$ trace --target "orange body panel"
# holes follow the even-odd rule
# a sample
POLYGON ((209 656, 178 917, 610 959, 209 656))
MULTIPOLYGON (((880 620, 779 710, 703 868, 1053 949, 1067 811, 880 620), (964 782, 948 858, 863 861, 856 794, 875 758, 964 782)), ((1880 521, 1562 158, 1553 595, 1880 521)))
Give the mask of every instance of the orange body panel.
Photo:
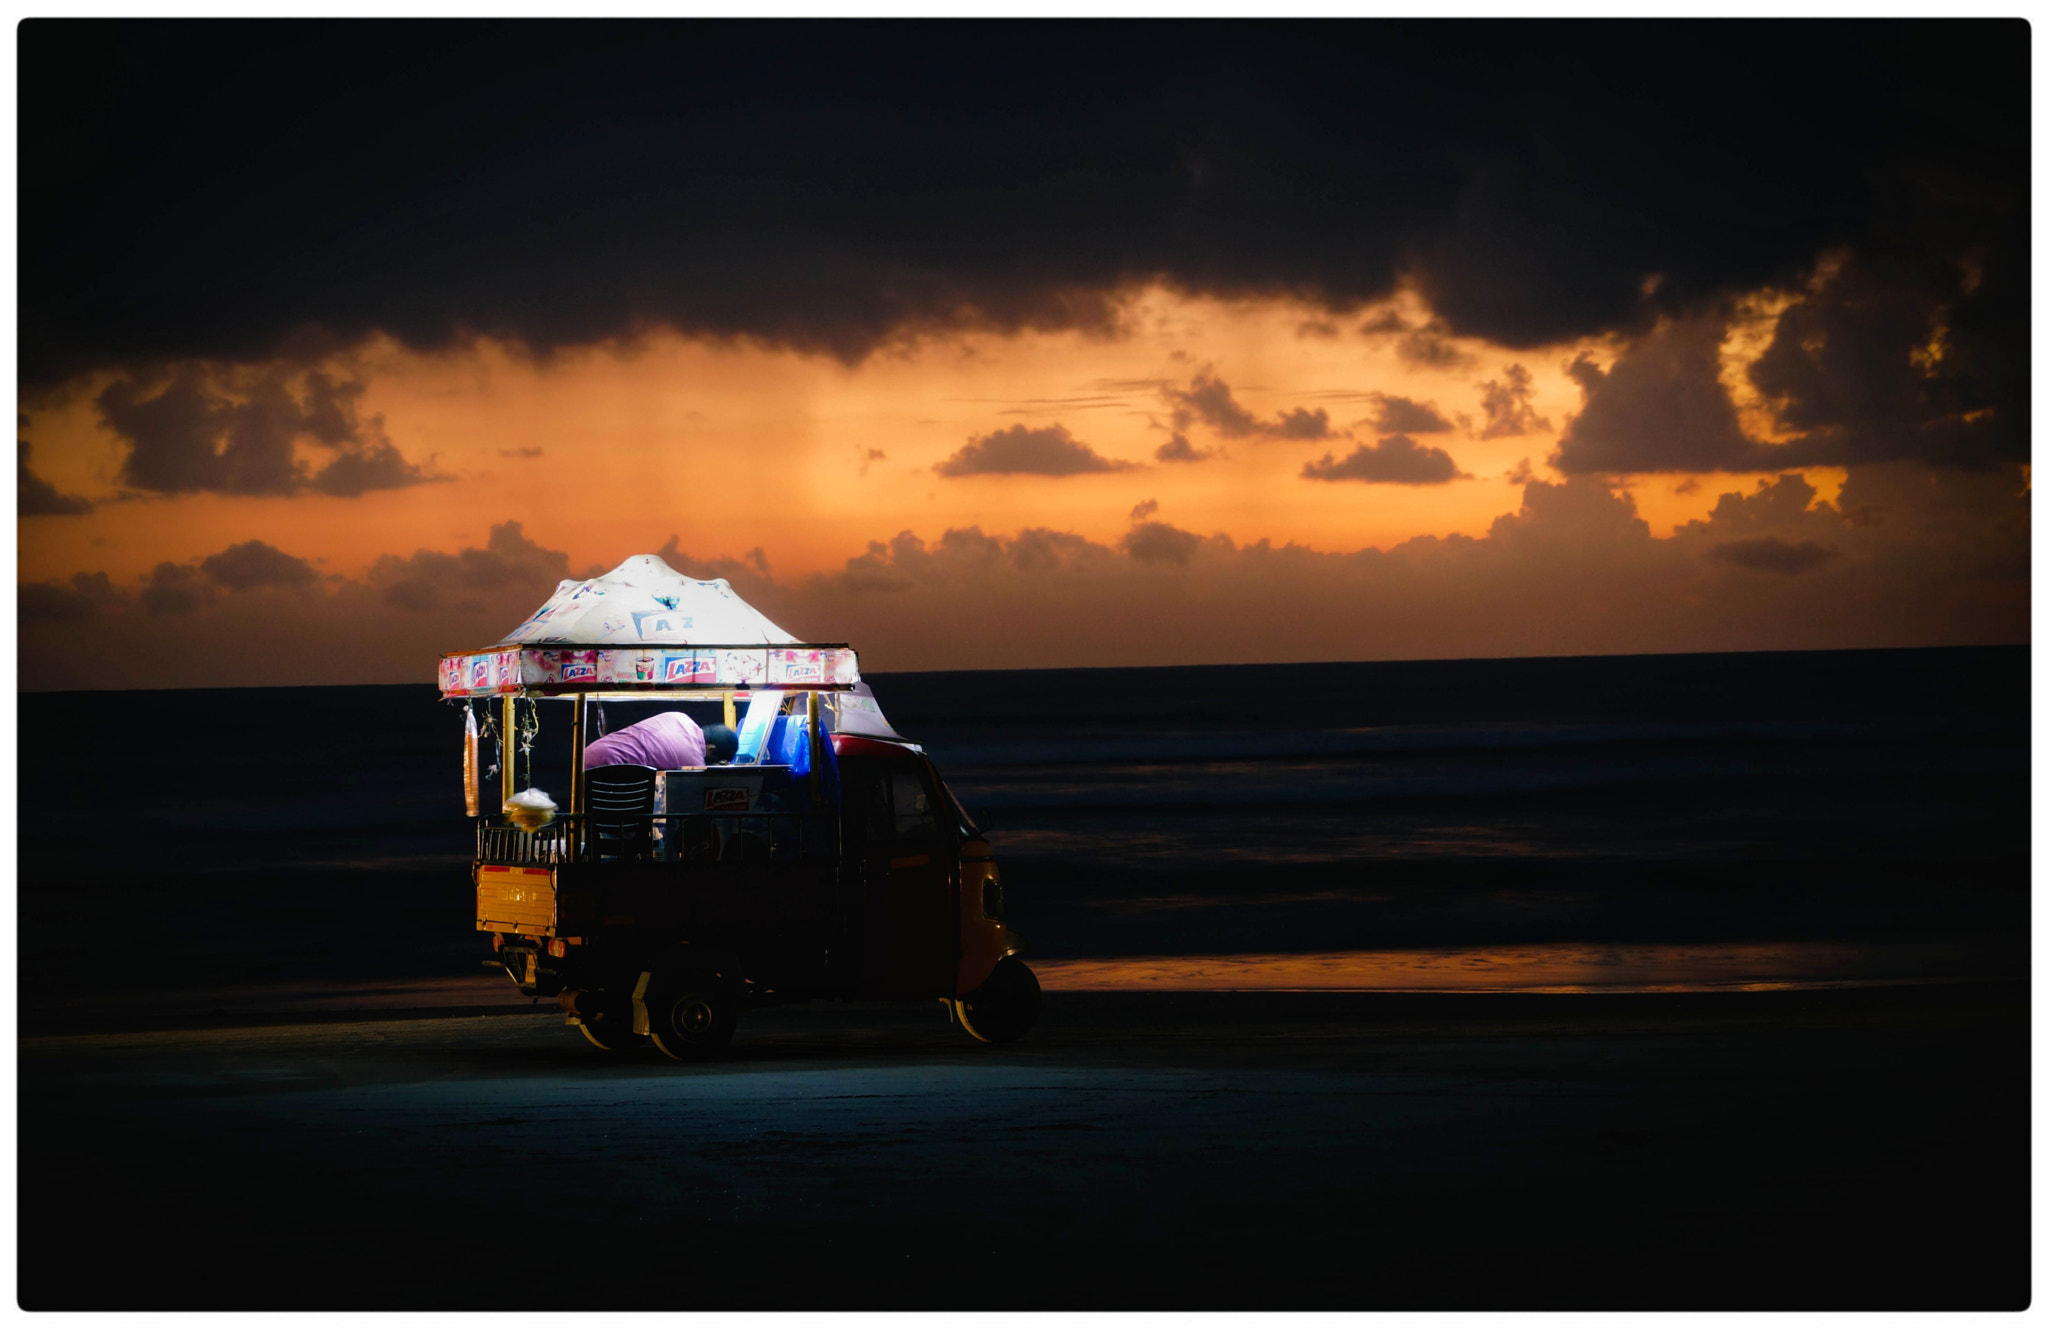
POLYGON ((477 866, 477 930, 552 937, 557 929, 556 896, 553 870, 548 868, 492 865, 485 864, 477 866))
POLYGON ((987 885, 1000 882, 998 868, 986 840, 970 840, 961 847, 959 873, 960 958, 954 996, 964 996, 982 986, 1001 958, 1020 949, 1020 941, 999 919, 989 918, 984 913, 987 885))

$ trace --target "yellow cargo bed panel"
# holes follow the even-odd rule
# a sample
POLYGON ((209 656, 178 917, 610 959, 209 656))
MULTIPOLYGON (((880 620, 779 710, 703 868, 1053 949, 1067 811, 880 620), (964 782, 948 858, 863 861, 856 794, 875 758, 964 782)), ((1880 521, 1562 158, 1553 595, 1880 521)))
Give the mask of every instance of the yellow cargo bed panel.
POLYGON ((554 934, 556 922, 556 900, 553 870, 548 868, 480 865, 477 874, 477 930, 550 936, 554 934))

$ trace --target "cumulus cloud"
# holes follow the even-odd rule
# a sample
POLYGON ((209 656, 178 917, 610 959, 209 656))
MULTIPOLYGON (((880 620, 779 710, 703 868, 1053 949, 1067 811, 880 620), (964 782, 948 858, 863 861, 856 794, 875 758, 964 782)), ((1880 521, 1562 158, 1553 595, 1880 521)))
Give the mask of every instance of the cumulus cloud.
POLYGON ((415 614, 451 609, 473 611, 499 598, 509 589, 552 585, 570 576, 567 553, 544 548, 526 536, 519 520, 491 525, 485 547, 467 547, 454 554, 422 549, 407 557, 384 554, 368 569, 367 583, 387 605, 415 614))
POLYGON ((1727 324, 1717 317, 1665 323, 1629 347, 1605 373, 1582 356, 1568 370, 1584 394, 1584 407, 1567 425, 1553 464, 1565 472, 1634 473, 1664 471, 1714 471, 1758 469, 1757 449, 1740 428, 1734 406, 1719 378, 1719 355, 1727 324))
POLYGON ((429 482, 437 478, 402 456, 382 431, 382 417, 359 418, 356 405, 366 386, 358 381, 337 381, 319 370, 306 373, 296 393, 285 369, 271 369, 248 383, 235 383, 233 373, 189 362, 170 373, 166 382, 126 376, 110 382, 95 400, 103 423, 129 446, 119 479, 135 489, 163 494, 289 495, 313 491, 346 497, 429 482), (301 441, 330 454, 323 464, 309 466, 298 453, 301 441))
POLYGON ((1423 446, 1404 434, 1394 434, 1369 445, 1361 442, 1341 461, 1327 452, 1321 460, 1307 463, 1300 472, 1303 479, 1330 481, 1348 480, 1414 485, 1440 484, 1471 476, 1459 470, 1453 459, 1441 448, 1423 446))
POLYGON ((1370 395, 1376 409, 1369 422, 1372 429, 1379 434, 1407 434, 1449 432, 1454 427, 1432 403, 1426 404, 1401 396, 1376 392, 1370 395))
POLYGON ((211 592, 198 570, 189 566, 164 561, 157 564, 144 582, 139 598, 143 610, 152 617, 190 614, 209 598, 211 592))
POLYGON ((1168 442, 1159 446, 1155 452, 1155 458, 1162 462, 1197 462, 1210 459, 1218 455, 1217 449, 1196 448, 1183 433, 1174 432, 1168 442))
POLYGON ((773 590, 783 623, 816 622, 863 647, 870 669, 896 657, 917 668, 999 667, 1024 657, 1047 665, 1264 659, 1321 659, 1791 648, 2025 639, 2028 593, 2025 501, 1995 485, 1946 495, 1954 510, 1937 512, 1922 500, 1901 510, 1895 539, 1849 521, 1829 503, 1798 506, 1811 489, 1796 477, 1728 496, 1713 516, 1658 539, 1627 497, 1592 476, 1527 484, 1519 510, 1499 517, 1481 537, 1418 538, 1389 548, 1337 554, 1266 542, 1243 546, 1150 520, 1111 546, 1043 529, 1006 536, 969 528, 928 543, 907 531, 849 563, 848 572, 773 590), (1805 575, 1766 575, 1708 551, 1733 541, 1759 538, 1838 551, 1805 575), (2000 533, 1983 548, 1955 545, 1946 534, 1964 509, 2000 533), (992 630, 969 645, 949 638, 944 625, 969 608, 992 630), (1141 618, 1147 631, 1135 642, 1125 625, 1141 618), (891 641, 915 657, 882 656, 891 641))
POLYGON ((1245 438, 1260 437, 1291 440, 1316 440, 1333 436, 1326 409, 1293 408, 1269 420, 1261 420, 1237 402, 1228 384, 1208 369, 1196 374, 1185 388, 1172 383, 1161 385, 1161 395, 1171 410, 1174 430, 1182 431, 1198 421, 1225 438, 1245 438))
POLYGON ((288 554, 261 540, 250 540, 227 548, 200 561, 199 568, 216 583, 231 590, 246 590, 269 587, 290 587, 310 585, 318 580, 318 574, 308 561, 288 554))
POLYGON ((933 468, 940 476, 955 477, 990 474, 1021 474, 1056 476, 1131 470, 1136 464, 1103 457, 1087 445, 1075 439, 1065 427, 1056 423, 1036 429, 1021 424, 970 439, 959 451, 933 468))
POLYGON ((439 653, 493 643, 532 613, 570 571, 566 552, 542 548, 512 520, 492 527, 486 546, 382 556, 363 578, 318 577, 308 563, 261 541, 241 541, 195 561, 161 561, 143 577, 120 584, 101 571, 18 587, 26 643, 22 663, 36 688, 313 684, 422 680, 439 653), (123 644, 116 652, 102 649, 110 632, 123 644))
POLYGON ((1236 401, 1227 383, 1206 371, 1196 375, 1186 388, 1171 384, 1161 387, 1162 396, 1172 409, 1175 429, 1184 429, 1194 422, 1199 421, 1226 438, 1252 437, 1265 431, 1261 422, 1236 401))
POLYGON ((1532 377, 1527 369, 1519 364, 1509 364, 1500 378, 1482 383, 1481 407, 1486 420, 1479 436, 1484 439, 1522 435, 1550 430, 1550 422, 1536 413, 1531 403, 1532 377))
POLYGON ((1168 563, 1185 567, 1204 542, 1202 537, 1162 522, 1140 521, 1119 541, 1119 546, 1133 559, 1141 563, 1168 563))
POLYGON ((1312 411, 1305 408, 1294 408, 1281 414, 1273 423, 1267 432, 1274 438, 1312 440, 1330 437, 1332 432, 1327 411, 1319 407, 1312 411))
MULTIPOLYGON (((2010 474, 1893 463, 1856 468, 1833 503, 1795 472, 1721 495, 1711 514, 1656 538, 1628 496, 1591 474, 1525 485, 1520 504, 1476 536, 1421 537, 1387 547, 1338 552, 1189 532, 1146 512, 1113 544, 1044 526, 1003 533, 955 527, 930 540, 908 530, 875 542, 830 573, 793 579, 771 576, 765 558, 689 556, 673 538, 660 552, 694 576, 721 576, 781 625, 811 639, 852 641, 868 669, 984 668, 1898 646, 2026 640, 2029 629, 2031 519, 2027 491, 2010 474)), ((23 687, 426 681, 439 652, 491 643, 531 613, 570 570, 569 559, 508 522, 493 527, 486 545, 381 558, 366 578, 230 591, 196 566, 174 565, 124 589, 90 576, 21 587, 23 687)), ((605 567, 637 549, 603 550, 605 567)))
POLYGON ((81 515, 92 510, 93 505, 89 500, 60 492, 52 483, 33 472, 30 466, 31 444, 21 439, 18 443, 17 498, 17 512, 20 517, 59 515, 81 515))
POLYGON ((1716 532, 1737 535, 1787 528, 1795 525, 1814 508, 1819 491, 1802 473, 1784 473, 1775 478, 1759 481, 1751 493, 1725 492, 1720 495, 1708 521, 1716 532))
POLYGON ((23 618, 75 623, 109 614, 140 614, 151 619, 186 617, 221 603, 224 592, 230 598, 269 591, 306 591, 317 587, 320 578, 311 564, 259 540, 248 540, 199 559, 184 562, 160 561, 134 587, 116 585, 105 572, 79 573, 67 582, 24 583, 20 588, 23 618))
POLYGON ((21 584, 18 589, 18 615, 22 622, 76 623, 95 618, 103 608, 117 602, 118 594, 106 572, 78 573, 66 582, 50 581, 21 584))
POLYGON ((1405 364, 1414 368, 1447 370, 1465 367, 1473 361, 1471 355, 1453 343, 1453 329, 1442 320, 1432 316, 1418 323, 1410 323, 1397 309, 1387 308, 1367 320, 1358 328, 1362 335, 1376 339, 1393 337, 1396 356, 1405 364))
POLYGON ((311 478, 310 488, 334 496, 354 498, 374 490, 395 489, 434 480, 419 467, 405 460, 395 447, 387 441, 379 441, 342 454, 311 478))
POLYGON ((117 586, 104 571, 80 573, 65 581, 26 582, 18 588, 23 621, 78 622, 100 619, 107 615, 140 614, 150 619, 183 618, 221 603, 223 591, 232 597, 243 593, 316 588, 320 578, 311 564, 259 540, 249 540, 194 561, 160 561, 133 586, 117 586))
POLYGON ((1746 569, 1792 575, 1815 570, 1839 555, 1839 551, 1810 540, 1791 542, 1778 537, 1768 536, 1734 540, 1714 546, 1705 553, 1706 558, 1746 569))

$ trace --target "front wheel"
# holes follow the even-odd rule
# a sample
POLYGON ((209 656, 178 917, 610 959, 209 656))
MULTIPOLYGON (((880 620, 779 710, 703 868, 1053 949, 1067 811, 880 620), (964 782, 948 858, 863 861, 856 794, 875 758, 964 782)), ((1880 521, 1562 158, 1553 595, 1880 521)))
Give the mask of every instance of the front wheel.
POLYGON ((1032 971, 1013 955, 999 961, 983 985, 954 1003, 961 1023, 973 1037, 984 1042, 1010 1042, 1022 1037, 1034 1025, 1041 1007, 1041 989, 1032 971))

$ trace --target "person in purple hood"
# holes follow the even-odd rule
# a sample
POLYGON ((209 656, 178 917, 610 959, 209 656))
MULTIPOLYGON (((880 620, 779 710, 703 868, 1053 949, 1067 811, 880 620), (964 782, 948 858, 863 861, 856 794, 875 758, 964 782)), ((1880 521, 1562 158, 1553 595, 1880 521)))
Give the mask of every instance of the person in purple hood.
POLYGON ((615 764, 637 764, 663 770, 705 766, 705 735, 698 723, 682 712, 664 712, 601 737, 586 744, 584 763, 586 769, 615 764))

